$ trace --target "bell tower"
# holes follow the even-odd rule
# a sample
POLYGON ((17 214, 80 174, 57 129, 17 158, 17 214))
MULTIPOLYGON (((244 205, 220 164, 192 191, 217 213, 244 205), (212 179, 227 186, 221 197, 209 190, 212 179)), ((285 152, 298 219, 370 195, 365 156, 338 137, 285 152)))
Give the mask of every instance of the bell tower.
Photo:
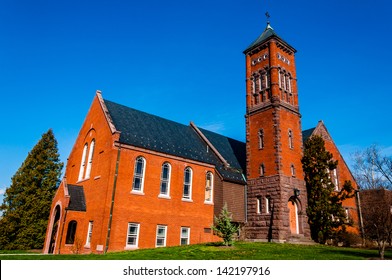
POLYGON ((247 208, 248 214, 248 221, 246 229, 247 238, 251 240, 285 242, 295 238, 306 237, 310 236, 306 213, 307 201, 301 161, 303 150, 301 123, 301 117, 299 109, 295 61, 296 50, 276 34, 268 21, 264 31, 244 52, 246 59, 246 140, 247 162, 248 200, 247 208))

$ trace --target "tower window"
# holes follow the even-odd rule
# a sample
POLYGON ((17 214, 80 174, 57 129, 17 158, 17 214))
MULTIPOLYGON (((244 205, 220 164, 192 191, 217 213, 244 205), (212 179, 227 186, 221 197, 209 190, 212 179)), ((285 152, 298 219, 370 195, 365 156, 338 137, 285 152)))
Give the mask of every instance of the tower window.
POLYGON ((293 135, 292 130, 289 130, 288 134, 289 140, 289 148, 292 149, 294 148, 293 143, 293 135))
POLYGON ((271 199, 270 197, 266 197, 265 200, 265 209, 266 213, 270 213, 272 208, 271 205, 271 199))
POLYGON ((260 167, 260 176, 265 176, 265 168, 264 164, 261 164, 260 167))
POLYGON ((263 149, 264 147, 264 132, 262 128, 261 131, 260 129, 258 133, 259 141, 259 149, 263 149))
POLYGON ((256 202, 256 210, 257 214, 263 213, 262 212, 262 198, 259 196, 258 195, 256 202))
POLYGON ((256 81, 255 77, 253 77, 251 78, 252 82, 252 93, 255 94, 256 92, 256 81))
POLYGON ((295 169, 294 164, 291 164, 291 176, 294 177, 295 177, 295 169))

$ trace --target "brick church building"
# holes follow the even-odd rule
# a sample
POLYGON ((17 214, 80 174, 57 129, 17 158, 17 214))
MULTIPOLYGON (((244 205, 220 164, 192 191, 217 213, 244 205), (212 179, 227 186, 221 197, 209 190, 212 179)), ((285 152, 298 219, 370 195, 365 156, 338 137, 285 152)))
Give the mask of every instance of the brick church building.
MULTIPOLYGON (((246 59, 246 143, 241 142, 201 128, 193 123, 185 125, 124 106, 102 98, 101 92, 97 91, 68 159, 64 177, 53 200, 44 247, 44 253, 71 253, 77 251, 82 253, 114 251, 203 243, 220 240, 211 230, 214 215, 218 215, 225 203, 233 215, 233 220, 241 225, 240 237, 253 241, 289 242, 297 238, 310 240, 310 232, 306 214, 307 200, 301 161, 303 153, 303 141, 313 135, 320 135, 324 138, 327 148, 339 162, 338 168, 331 173, 337 192, 345 180, 355 181, 324 124, 320 121, 315 128, 302 131, 296 82, 295 49, 276 34, 272 27, 268 24, 265 30, 244 52, 246 59)), ((345 202, 344 206, 349 217, 358 221, 356 202, 354 198, 345 202)))

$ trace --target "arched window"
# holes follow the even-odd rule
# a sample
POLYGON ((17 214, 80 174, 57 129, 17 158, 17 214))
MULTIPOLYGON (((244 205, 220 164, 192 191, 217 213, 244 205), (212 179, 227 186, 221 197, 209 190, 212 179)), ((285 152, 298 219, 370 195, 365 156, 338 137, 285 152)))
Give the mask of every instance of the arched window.
POLYGON ((170 192, 170 181, 171 169, 171 165, 168 163, 164 163, 162 166, 161 174, 160 191, 160 195, 165 196, 169 196, 170 192))
POLYGON ((211 172, 207 172, 206 176, 206 180, 205 197, 205 202, 213 202, 213 174, 211 172))
POLYGON ((259 143, 259 149, 263 149, 264 147, 264 133, 263 129, 260 129, 258 133, 259 143))
POLYGON ((86 170, 85 179, 91 178, 90 177, 92 164, 93 158, 94 149, 95 145, 95 140, 92 140, 90 144, 89 152, 88 157, 87 166, 86 170))
POLYGON ((292 149, 293 149, 293 135, 292 130, 290 130, 288 131, 289 143, 289 148, 292 149))
POLYGON ((74 220, 73 220, 68 223, 68 226, 66 238, 66 244, 74 244, 76 231, 77 226, 77 222, 74 220))
POLYGON ((190 200, 192 199, 192 170, 190 167, 186 167, 184 171, 184 176, 183 195, 183 199, 190 200))
POLYGON ((291 168, 290 166, 291 170, 291 176, 294 177, 295 177, 295 169, 294 164, 291 164, 291 168))
POLYGON ((138 157, 135 162, 134 175, 133 182, 132 191, 137 192, 143 192, 144 179, 145 165, 145 159, 142 157, 138 157))
POLYGON ((85 171, 86 159, 88 146, 87 142, 84 146, 83 150, 81 163, 80 168, 79 175, 78 179, 79 181, 83 179, 84 171, 85 171))
POLYGON ((260 176, 264 176, 265 174, 265 168, 264 164, 261 164, 260 167, 260 176))

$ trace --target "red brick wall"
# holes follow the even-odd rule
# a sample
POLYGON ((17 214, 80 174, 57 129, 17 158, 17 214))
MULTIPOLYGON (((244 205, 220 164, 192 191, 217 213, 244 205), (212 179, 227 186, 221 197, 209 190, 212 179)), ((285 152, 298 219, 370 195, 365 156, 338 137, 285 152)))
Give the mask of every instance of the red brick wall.
MULTIPOLYGON (((339 189, 341 189, 345 181, 351 181, 353 186, 357 191, 358 187, 354 178, 350 170, 345 161, 322 122, 320 122, 312 135, 318 135, 323 137, 325 143, 325 147, 333 156, 333 160, 338 160, 337 173, 339 185, 339 189)), ((360 232, 359 231, 359 227, 358 222, 359 221, 356 197, 345 200, 342 204, 343 207, 349 210, 349 216, 354 222, 354 226, 349 228, 349 231, 356 233, 360 232)))
MULTIPOLYGON (((135 222, 140 223, 139 248, 155 247, 156 231, 157 225, 167 225, 167 246, 180 245, 180 230, 182 226, 191 228, 190 233, 190 243, 196 243, 214 241, 219 239, 210 232, 205 232, 205 228, 210 228, 213 222, 214 205, 205 203, 205 184, 206 172, 210 171, 217 177, 213 166, 203 165, 178 158, 169 157, 127 147, 121 149, 116 188, 109 248, 113 251, 123 250, 126 244, 127 227, 129 222, 135 222), (135 160, 139 156, 143 156, 146 160, 144 190, 144 195, 131 194, 135 160), (171 177, 170 199, 158 198, 160 183, 161 169, 163 162, 169 162, 172 168, 171 177), (192 202, 182 201, 184 170, 187 165, 193 169, 192 202)), ((61 244, 60 253, 70 253, 73 246, 65 245, 65 240, 69 221, 74 220, 78 221, 75 239, 81 240, 84 246, 86 242, 89 220, 94 222, 90 248, 83 248, 82 253, 96 252, 97 244, 104 248, 106 243, 114 182, 118 149, 114 142, 119 138, 119 133, 112 133, 102 109, 98 96, 96 96, 88 113, 77 138, 68 160, 65 173, 68 184, 83 186, 86 200, 87 212, 67 211, 65 223, 64 221, 65 209, 68 205, 68 199, 64 195, 64 186, 61 185, 53 200, 51 218, 56 205, 60 202, 62 206, 60 232, 56 245, 56 254, 61 244), (78 180, 83 150, 85 143, 89 145, 94 138, 95 144, 91 174, 89 179, 78 180)), ((47 235, 47 244, 51 233, 49 228, 47 235)), ((46 245, 45 252, 47 252, 50 245, 46 245)))

